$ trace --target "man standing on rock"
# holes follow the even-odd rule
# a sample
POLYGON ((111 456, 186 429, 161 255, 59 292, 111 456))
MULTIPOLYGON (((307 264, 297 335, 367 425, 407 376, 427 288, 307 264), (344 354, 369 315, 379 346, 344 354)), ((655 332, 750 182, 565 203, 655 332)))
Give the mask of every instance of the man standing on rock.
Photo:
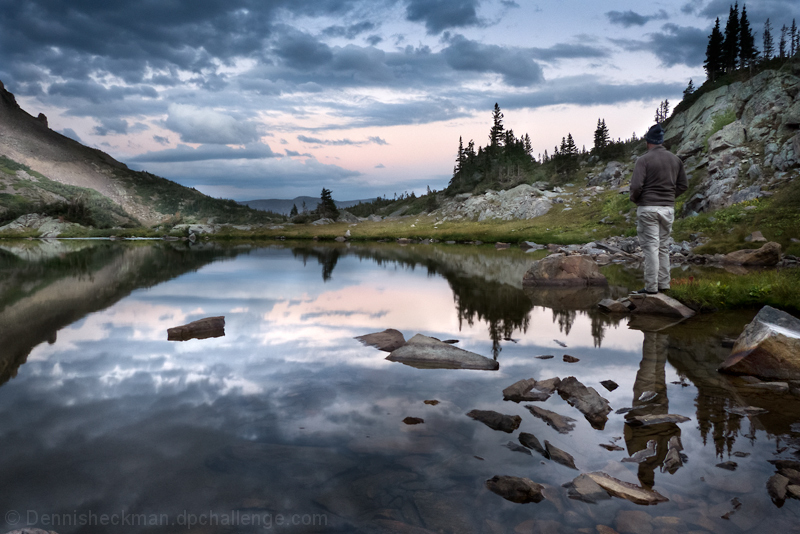
POLYGON ((644 273, 645 287, 634 293, 653 294, 670 289, 669 240, 673 222, 675 198, 688 189, 688 183, 682 160, 663 147, 664 132, 660 124, 656 124, 646 133, 647 152, 637 160, 630 186, 630 200, 637 205, 637 231, 644 258, 644 273))

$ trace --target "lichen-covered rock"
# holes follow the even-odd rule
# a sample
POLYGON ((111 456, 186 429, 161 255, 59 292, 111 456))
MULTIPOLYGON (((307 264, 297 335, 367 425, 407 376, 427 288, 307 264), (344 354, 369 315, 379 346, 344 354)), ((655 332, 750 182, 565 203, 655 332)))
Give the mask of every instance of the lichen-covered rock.
POLYGON ((765 305, 746 327, 734 344, 731 354, 718 369, 723 372, 756 376, 765 379, 800 380, 800 320, 787 313, 765 305))
POLYGON ((523 277, 523 285, 530 286, 604 286, 608 285, 607 279, 600 272, 597 264, 591 257, 580 255, 572 256, 550 256, 534 262, 523 277))

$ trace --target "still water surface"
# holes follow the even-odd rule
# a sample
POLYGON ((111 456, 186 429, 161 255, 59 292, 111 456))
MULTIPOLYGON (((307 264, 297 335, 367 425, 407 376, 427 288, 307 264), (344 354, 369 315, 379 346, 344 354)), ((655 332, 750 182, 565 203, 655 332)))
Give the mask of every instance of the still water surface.
POLYGON ((755 312, 701 316, 676 326, 661 322, 633 324, 597 313, 595 305, 602 296, 623 294, 639 283, 636 272, 610 268, 610 290, 559 292, 522 290, 521 279, 532 258, 518 251, 431 245, 203 245, 93 242, 13 243, 0 242, 0 469, 0 504, 5 531, 33 525, 59 532, 395 532, 400 533, 603 532, 603 525, 621 532, 796 532, 800 503, 790 499, 779 507, 770 500, 765 483, 777 470, 768 460, 796 458, 800 442, 800 401, 796 396, 762 391, 714 370, 730 351, 724 342, 736 337, 755 312), (645 390, 659 393, 651 412, 687 415, 689 422, 636 429, 625 424, 625 415, 612 412, 602 431, 594 428, 557 394, 537 405, 577 420, 570 434, 559 434, 519 404, 503 401, 502 389, 521 379, 574 376, 606 397, 614 410, 635 406, 645 390), (459 341, 457 346, 499 360, 500 371, 420 369, 384 360, 387 355, 352 338, 388 328, 459 341), (569 499, 562 484, 592 470, 652 488, 670 500, 655 506, 641 506, 616 498, 591 504, 569 499), (514 504, 487 490, 484 481, 496 475, 524 476, 546 486, 546 499, 539 504, 514 504), (522 432, 532 433, 571 454, 580 471, 505 447, 522 432), (167 342, 166 328, 220 314, 226 317, 225 337, 167 342), (464 415, 475 408, 521 416, 521 427, 512 434, 496 431, 464 415), (684 465, 672 473, 662 468, 668 440, 675 435, 683 441, 684 465), (621 462, 654 439, 659 453, 642 464, 621 462), (725 411, 738 406, 759 406, 769 413, 747 418, 725 411), (609 392, 599 382, 611 379, 620 386, 609 392), (412 427, 401 422, 408 416, 425 419, 412 427), (623 451, 608 451, 599 444, 618 444, 623 451), (580 359, 576 364, 562 361, 564 353, 580 359), (734 471, 716 466, 735 461, 734 471))

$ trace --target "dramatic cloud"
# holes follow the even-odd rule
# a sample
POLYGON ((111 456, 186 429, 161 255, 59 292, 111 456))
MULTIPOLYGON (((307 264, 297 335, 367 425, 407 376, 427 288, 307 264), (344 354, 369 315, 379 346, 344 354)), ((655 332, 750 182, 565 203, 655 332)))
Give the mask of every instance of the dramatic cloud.
POLYGON ((692 27, 683 27, 670 23, 664 25, 661 32, 647 34, 648 39, 643 41, 625 40, 611 40, 624 49, 630 51, 648 51, 653 53, 658 59, 661 65, 668 67, 682 64, 692 67, 702 65, 705 57, 705 50, 708 40, 706 31, 692 27))
MULTIPOLYGON (((800 18, 800 4, 795 0, 768 0, 760 2, 745 3, 749 21, 754 31, 762 29, 766 19, 770 19, 774 31, 783 25, 790 26, 793 19, 800 18)), ((723 27, 730 11, 731 2, 723 0, 712 0, 700 10, 698 14, 712 20, 719 16, 723 27)), ((738 7, 740 14, 742 6, 738 7)))
POLYGON ((138 162, 180 162, 218 160, 257 159, 281 157, 272 151, 268 145, 260 143, 255 143, 240 149, 217 145, 202 145, 196 148, 179 144, 176 148, 142 154, 129 159, 129 161, 138 162))
POLYGON ((610 11, 605 13, 610 23, 620 25, 626 28, 633 26, 642 26, 652 20, 665 20, 669 18, 668 14, 662 8, 658 13, 651 15, 642 15, 630 10, 624 12, 616 11, 610 11))
POLYGON ((182 141, 191 143, 212 144, 245 144, 255 141, 260 137, 257 125, 252 122, 238 119, 217 111, 181 104, 171 104, 168 109, 169 115, 165 123, 166 127, 179 134, 182 141))
POLYGON ((128 122, 123 119, 103 119, 100 126, 95 126, 94 131, 95 135, 104 136, 110 133, 123 134, 128 134, 128 122))
POLYGON ((361 146, 367 144, 387 145, 388 144, 383 138, 372 136, 365 141, 354 141, 349 139, 331 140, 325 140, 298 134, 297 139, 302 142, 311 144, 333 146, 361 146))
POLYGON ((349 39, 353 39, 363 33, 373 30, 376 26, 371 22, 367 21, 363 21, 349 26, 331 26, 322 31, 323 35, 331 37, 343 37, 349 39))
POLYGON ((468 39, 461 35, 457 35, 449 39, 449 46, 442 51, 448 65, 455 70, 485 73, 495 73, 501 75, 506 83, 513 86, 522 86, 540 83, 544 80, 542 68, 531 57, 531 52, 524 49, 508 48, 495 45, 487 45, 468 39))
POLYGON ((407 19, 411 21, 424 23, 429 34, 437 34, 447 29, 482 25, 477 16, 477 7, 481 1, 478 0, 409 0, 406 13, 407 19))
POLYGON ((533 57, 540 60, 552 62, 562 59, 597 58, 605 58, 610 56, 609 51, 605 49, 588 45, 578 44, 570 44, 558 43, 548 48, 534 48, 528 49, 533 57))

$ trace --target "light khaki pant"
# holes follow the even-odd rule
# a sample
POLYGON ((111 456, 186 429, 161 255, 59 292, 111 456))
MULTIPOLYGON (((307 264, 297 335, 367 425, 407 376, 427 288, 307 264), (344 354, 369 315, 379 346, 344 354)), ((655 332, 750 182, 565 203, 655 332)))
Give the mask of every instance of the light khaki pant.
POLYGON ((644 257, 644 271, 645 289, 653 292, 670 287, 670 279, 669 239, 674 218, 674 208, 666 206, 639 206, 637 210, 637 230, 640 244, 644 257))

